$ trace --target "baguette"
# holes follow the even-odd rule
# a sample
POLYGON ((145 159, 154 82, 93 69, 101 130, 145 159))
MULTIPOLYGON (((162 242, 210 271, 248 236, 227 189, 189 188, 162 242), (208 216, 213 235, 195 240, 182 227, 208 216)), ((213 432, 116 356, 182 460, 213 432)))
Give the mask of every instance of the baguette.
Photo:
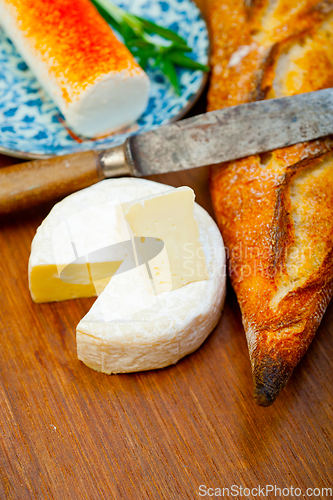
MULTIPOLYGON (((329 137, 220 165, 212 168, 210 186, 216 217, 229 253, 229 274, 239 302, 251 360, 255 401, 263 407, 273 403, 311 342, 333 293, 333 139, 329 137)), ((333 2, 303 1, 295 4, 282 0, 268 3, 258 2, 250 7, 238 0, 212 1, 208 10, 213 43, 212 61, 213 67, 212 79, 208 100, 210 110, 256 100, 297 94, 333 86, 333 2)))

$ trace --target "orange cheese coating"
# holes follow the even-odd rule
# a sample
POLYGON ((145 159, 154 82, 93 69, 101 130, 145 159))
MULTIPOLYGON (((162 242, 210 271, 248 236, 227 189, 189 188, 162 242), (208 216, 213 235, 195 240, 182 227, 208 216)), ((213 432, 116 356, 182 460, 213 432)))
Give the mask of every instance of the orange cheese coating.
POLYGON ((110 27, 98 12, 89 0, 6 0, 14 15, 25 37, 47 64, 50 72, 60 84, 65 101, 73 101, 76 95, 88 85, 95 82, 98 77, 111 72, 126 70, 131 71, 139 70, 139 66, 129 51, 116 37, 110 27))

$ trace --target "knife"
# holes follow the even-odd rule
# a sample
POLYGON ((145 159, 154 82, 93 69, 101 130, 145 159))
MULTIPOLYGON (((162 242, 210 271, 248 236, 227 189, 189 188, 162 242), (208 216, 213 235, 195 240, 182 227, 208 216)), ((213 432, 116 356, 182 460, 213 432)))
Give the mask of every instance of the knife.
POLYGON ((106 178, 130 175, 138 177, 182 170, 229 161, 333 134, 333 89, 326 89, 299 95, 249 103, 203 114, 177 122, 128 138, 123 145, 100 151, 91 151, 24 163, 0 169, 0 214, 28 207, 69 194, 106 178))

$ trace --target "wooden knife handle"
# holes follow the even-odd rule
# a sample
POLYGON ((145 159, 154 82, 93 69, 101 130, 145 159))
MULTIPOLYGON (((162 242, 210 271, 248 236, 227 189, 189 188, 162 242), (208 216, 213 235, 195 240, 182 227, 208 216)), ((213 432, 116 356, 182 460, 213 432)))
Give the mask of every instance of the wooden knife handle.
POLYGON ((8 213, 13 211, 30 207, 46 201, 67 195, 73 192, 89 186, 105 178, 101 166, 97 152, 89 151, 90 152, 79 153, 48 159, 28 162, 6 167, 0 169, 0 214, 8 213))

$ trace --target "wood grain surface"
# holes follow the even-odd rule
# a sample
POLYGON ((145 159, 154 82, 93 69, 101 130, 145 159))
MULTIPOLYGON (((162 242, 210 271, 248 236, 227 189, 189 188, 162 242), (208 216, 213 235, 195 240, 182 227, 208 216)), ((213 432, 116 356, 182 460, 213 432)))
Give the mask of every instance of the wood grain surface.
MULTIPOLYGON (((161 370, 133 374, 103 375, 88 368, 76 358, 75 327, 95 299, 87 299, 40 305, 32 303, 28 289, 27 268, 31 241, 37 228, 51 208, 51 204, 0 218, 0 264, 1 298, 0 302, 1 362, 0 396, 1 472, 0 499, 186 499, 201 498, 199 486, 217 487, 272 485, 282 488, 299 487, 305 495, 306 488, 332 487, 332 411, 333 307, 329 307, 313 343, 275 404, 269 408, 258 408, 252 399, 252 383, 247 348, 237 301, 230 286, 222 318, 218 326, 201 348, 175 365, 161 370)), ((189 185, 195 190, 198 202, 212 214, 212 209, 208 191, 206 168, 183 173, 161 176, 157 180, 176 186, 189 185)), ((9 162, 1 157, 1 165, 9 162)), ((295 498, 288 494, 280 498, 295 498)), ((276 498, 272 492, 267 498, 276 498)))

